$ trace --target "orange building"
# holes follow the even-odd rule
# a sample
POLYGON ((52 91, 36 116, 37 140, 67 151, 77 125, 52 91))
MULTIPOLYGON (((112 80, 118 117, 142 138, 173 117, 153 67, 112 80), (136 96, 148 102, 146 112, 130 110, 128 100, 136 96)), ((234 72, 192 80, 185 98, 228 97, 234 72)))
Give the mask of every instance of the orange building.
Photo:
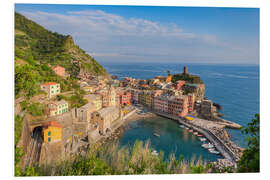
POLYGON ((57 65, 58 66, 53 66, 52 69, 56 74, 62 77, 65 77, 65 68, 61 66, 57 65))
POLYGON ((50 121, 50 122, 43 124, 43 137, 44 143, 48 143, 57 141, 61 141, 62 139, 62 126, 60 125, 55 121, 50 121))
POLYGON ((166 77, 166 82, 171 82, 173 76, 171 75, 170 75, 166 77))

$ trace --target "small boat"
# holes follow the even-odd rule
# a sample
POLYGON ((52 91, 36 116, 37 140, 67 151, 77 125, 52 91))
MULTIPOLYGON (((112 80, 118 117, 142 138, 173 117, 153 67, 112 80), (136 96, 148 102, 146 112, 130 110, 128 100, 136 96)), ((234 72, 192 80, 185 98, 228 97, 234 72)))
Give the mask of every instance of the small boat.
POLYGON ((158 152, 155 150, 154 149, 151 153, 152 155, 157 156, 158 156, 158 152))
POLYGON ((199 138, 199 140, 203 142, 207 140, 206 138, 199 138))
POLYGON ((210 153, 216 154, 220 154, 220 152, 215 150, 210 153))
POLYGON ((191 130, 190 128, 189 132, 193 132, 192 128, 191 130))
POLYGON ((200 137, 204 136, 201 134, 196 135, 199 137, 200 137))
POLYGON ((183 125, 179 125, 180 128, 185 128, 185 126, 183 125))
POLYGON ((156 133, 153 133, 154 136, 159 137, 160 137, 160 135, 156 133))
POLYGON ((213 148, 208 149, 209 152, 213 154, 219 154, 219 151, 217 151, 213 148))
POLYGON ((184 128, 188 130, 190 128, 186 127, 184 128))
POLYGON ((195 132, 192 134, 197 135, 198 135, 198 132, 195 132))
POLYGON ((210 143, 206 144, 205 142, 203 145, 202 143, 202 147, 207 149, 212 148, 215 146, 210 143))

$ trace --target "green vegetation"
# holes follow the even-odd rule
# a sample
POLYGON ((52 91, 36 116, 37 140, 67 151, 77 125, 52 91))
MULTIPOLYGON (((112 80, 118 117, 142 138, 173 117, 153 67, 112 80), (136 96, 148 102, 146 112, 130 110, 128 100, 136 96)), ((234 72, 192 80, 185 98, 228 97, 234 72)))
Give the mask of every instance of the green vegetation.
POLYGON ((157 156, 151 155, 151 148, 148 141, 144 145, 141 141, 137 141, 132 148, 126 147, 119 148, 118 143, 113 143, 101 146, 93 145, 85 156, 80 156, 78 155, 68 160, 62 162, 56 163, 57 165, 34 167, 33 173, 37 174, 40 176, 60 176, 83 175, 106 175, 113 174, 111 175, 122 174, 122 175, 129 174, 170 174, 193 173, 206 173, 210 171, 211 166, 205 162, 200 159, 195 162, 195 160, 187 161, 181 156, 177 159, 172 153, 168 159, 164 159, 164 153, 162 152, 157 156))
POLYGON ((60 65, 66 68, 66 71, 73 77, 77 76, 81 68, 85 71, 94 75, 106 75, 107 73, 105 69, 100 65, 90 56, 84 51, 74 44, 72 37, 68 35, 67 36, 63 35, 47 30, 41 26, 19 14, 20 13, 15 13, 15 59, 22 59, 32 65, 39 64, 43 64, 60 65))
POLYGON ((27 110, 27 112, 31 114, 33 116, 40 116, 44 115, 45 109, 46 109, 45 105, 38 102, 31 103, 31 104, 27 101, 22 101, 20 104, 22 108, 22 110, 27 110))
POLYGON ((183 80, 187 82, 192 83, 198 84, 200 84, 198 83, 203 84, 203 82, 200 77, 195 75, 189 74, 175 74, 174 76, 173 74, 172 81, 174 83, 179 80, 183 80))
POLYGON ((248 148, 244 150, 243 154, 239 162, 238 163, 238 172, 259 172, 260 170, 260 118, 259 114, 256 114, 254 119, 252 119, 252 122, 248 123, 248 127, 246 127, 243 131, 243 133, 247 135, 248 147, 248 148))
POLYGON ((61 95, 57 95, 56 99, 59 100, 63 99, 67 101, 69 105, 69 106, 71 109, 75 107, 79 108, 80 107, 86 104, 87 104, 88 101, 85 99, 83 97, 84 92, 82 91, 78 91, 80 92, 77 92, 73 95, 69 97, 68 97, 61 95))
POLYGON ((15 174, 16 176, 20 176, 21 174, 21 166, 20 168, 21 159, 24 154, 22 153, 22 149, 21 147, 17 147, 19 140, 21 136, 23 124, 23 120, 20 116, 16 115, 14 120, 15 122, 15 132, 14 136, 15 140, 14 138, 15 144, 14 142, 15 146, 14 148, 15 150, 15 174))

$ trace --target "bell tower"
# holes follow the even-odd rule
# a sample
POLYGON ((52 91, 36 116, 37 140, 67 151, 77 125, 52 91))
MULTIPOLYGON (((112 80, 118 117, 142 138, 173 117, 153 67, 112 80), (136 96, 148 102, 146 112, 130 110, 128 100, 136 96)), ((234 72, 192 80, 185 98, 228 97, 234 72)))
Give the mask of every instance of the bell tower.
POLYGON ((188 74, 188 70, 187 66, 184 66, 184 74, 188 74))

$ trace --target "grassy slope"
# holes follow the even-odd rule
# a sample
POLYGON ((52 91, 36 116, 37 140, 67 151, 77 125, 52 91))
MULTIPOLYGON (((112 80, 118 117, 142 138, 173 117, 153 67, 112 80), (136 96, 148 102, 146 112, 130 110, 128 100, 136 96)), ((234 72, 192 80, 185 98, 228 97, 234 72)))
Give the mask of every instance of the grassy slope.
POLYGON ((71 36, 67 36, 52 32, 46 29, 34 22, 19 14, 20 13, 15 13, 15 59, 23 59, 28 61, 32 59, 37 62, 41 64, 45 64, 58 65, 64 66, 71 75, 76 76, 81 68, 90 74, 97 75, 106 75, 107 73, 105 69, 100 65, 98 64, 96 60, 87 54, 80 48, 76 45, 75 45, 71 36))

